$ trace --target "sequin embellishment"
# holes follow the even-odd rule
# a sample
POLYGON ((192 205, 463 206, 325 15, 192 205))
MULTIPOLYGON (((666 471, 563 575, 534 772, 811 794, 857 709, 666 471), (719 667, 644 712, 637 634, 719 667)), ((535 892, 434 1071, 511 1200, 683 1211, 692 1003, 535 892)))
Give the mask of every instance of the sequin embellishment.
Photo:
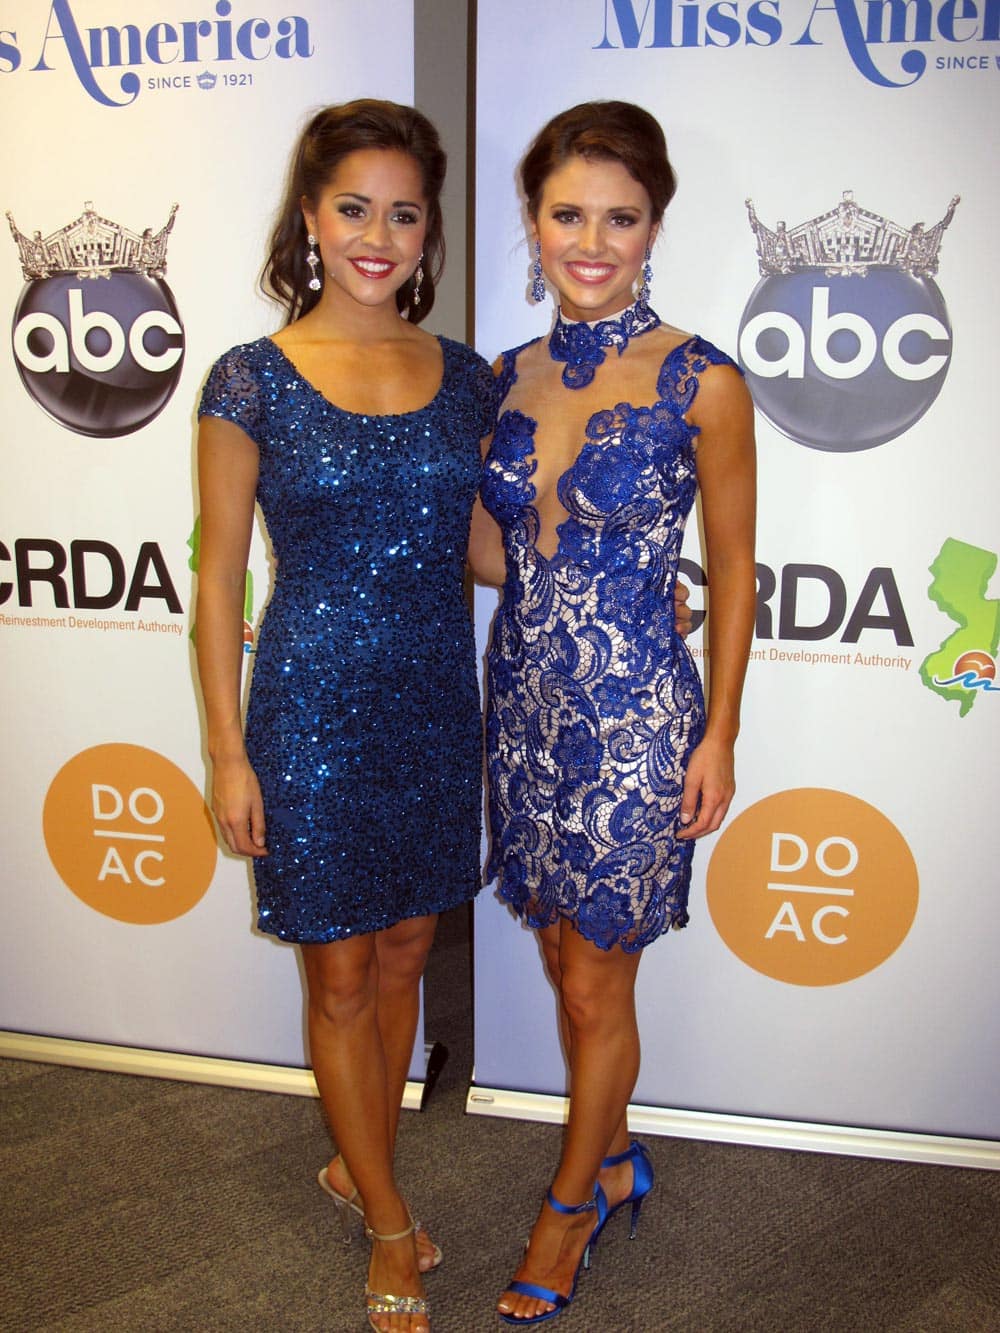
POLYGON ((285 939, 317 943, 382 929, 408 917, 442 911, 474 896, 479 878, 481 735, 474 639, 463 591, 469 520, 480 474, 479 440, 492 426, 496 393, 488 364, 463 345, 441 338, 445 375, 436 397, 421 410, 397 415, 361 415, 337 408, 302 378, 273 341, 266 338, 234 349, 215 363, 199 411, 231 420, 257 443, 259 454, 258 497, 277 561, 273 593, 258 637, 246 730, 248 751, 263 790, 270 855, 254 862, 260 929, 285 939))

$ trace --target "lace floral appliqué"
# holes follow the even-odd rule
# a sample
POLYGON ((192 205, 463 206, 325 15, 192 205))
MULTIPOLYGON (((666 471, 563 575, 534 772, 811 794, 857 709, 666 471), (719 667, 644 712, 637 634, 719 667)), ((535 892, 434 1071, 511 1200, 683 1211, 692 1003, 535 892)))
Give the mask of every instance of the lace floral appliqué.
POLYGON ((515 381, 518 350, 505 354, 499 382, 501 413, 484 470, 481 498, 504 532, 508 577, 488 656, 487 757, 490 785, 491 853, 487 875, 501 877, 500 893, 531 927, 545 927, 565 915, 598 947, 638 951, 667 929, 685 925, 693 844, 675 839, 687 757, 704 733, 702 688, 690 654, 675 630, 673 596, 684 526, 696 492, 694 428, 685 419, 705 367, 733 362, 710 344, 694 337, 668 354, 657 380, 657 400, 647 407, 621 403, 591 416, 580 453, 557 487, 564 512, 556 555, 548 560, 535 547, 540 525, 534 506, 534 420, 517 410, 503 410, 502 401, 515 381))

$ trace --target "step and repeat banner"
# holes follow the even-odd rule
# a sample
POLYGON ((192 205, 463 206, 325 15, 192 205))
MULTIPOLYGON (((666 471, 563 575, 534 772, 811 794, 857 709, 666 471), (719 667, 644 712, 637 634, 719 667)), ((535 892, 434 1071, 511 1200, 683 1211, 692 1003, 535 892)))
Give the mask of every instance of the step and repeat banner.
MULTIPOLYGON (((253 905, 247 863, 220 853, 205 803, 205 769, 191 640, 199 529, 193 489, 195 410, 208 367, 223 350, 280 326, 281 313, 254 290, 291 149, 307 114, 327 103, 364 95, 413 100, 412 0, 145 0, 0 0, 0 104, 6 128, 0 153, 6 240, 0 240, 0 304, 11 332, 1 366, 4 472, 0 509, 0 645, 5 742, 0 1029, 285 1065, 304 1064, 302 994, 295 950, 252 933, 253 905)), ((245 604, 247 667, 269 586, 269 556, 261 533, 255 540, 245 604)))
MULTIPOLYGON (((530 259, 515 182, 516 165, 533 135, 553 113, 590 98, 630 98, 662 122, 680 183, 654 251, 653 304, 667 321, 704 335, 740 359, 758 409, 760 497, 757 620, 738 755, 738 794, 725 828, 697 848, 691 926, 651 947, 638 977, 644 1057, 635 1105, 986 1140, 1000 1139, 1000 1089, 994 1023, 1000 1005, 997 796, 1000 618, 995 289, 993 255, 1000 200, 992 128, 1000 111, 1000 7, 990 2, 834 0, 549 0, 480 0, 478 42, 477 346, 487 356, 548 331, 553 309, 529 303, 530 259)), ((488 892, 477 905, 475 1103, 488 1104, 491 1090, 560 1095, 565 1087, 552 999, 531 937, 488 892)), ((682 572, 700 611, 707 601, 697 522, 690 523, 682 572)), ((483 637, 496 599, 481 593, 478 618, 483 637)), ((699 628, 690 645, 703 666, 706 642, 699 628)))

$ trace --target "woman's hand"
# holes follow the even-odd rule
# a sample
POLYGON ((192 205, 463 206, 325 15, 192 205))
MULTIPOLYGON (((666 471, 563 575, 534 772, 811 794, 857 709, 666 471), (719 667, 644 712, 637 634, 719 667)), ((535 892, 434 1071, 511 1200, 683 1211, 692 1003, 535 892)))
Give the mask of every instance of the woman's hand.
POLYGON ((688 604, 690 593, 688 586, 678 579, 675 584, 674 597, 675 627, 678 633, 683 639, 687 638, 693 627, 693 613, 688 604))
POLYGON ((265 836, 266 832, 262 797, 256 774, 245 756, 223 758, 213 763, 213 782, 212 801, 213 811, 225 841, 230 850, 238 855, 256 857, 267 855, 265 836))
POLYGON ((707 736, 692 753, 688 764, 681 805, 679 840, 687 840, 698 838, 719 828, 727 812, 735 792, 733 745, 707 736))

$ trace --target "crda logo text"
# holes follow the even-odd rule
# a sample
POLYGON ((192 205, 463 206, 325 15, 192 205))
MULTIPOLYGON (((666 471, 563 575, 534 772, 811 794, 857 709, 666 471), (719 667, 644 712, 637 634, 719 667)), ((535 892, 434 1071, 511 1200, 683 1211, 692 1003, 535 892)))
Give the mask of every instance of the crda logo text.
POLYGON ((941 240, 959 201, 953 198, 944 217, 930 228, 918 223, 908 230, 858 206, 849 190, 835 209, 791 229, 781 221, 773 231, 760 222, 750 200, 746 202, 757 243, 761 279, 743 311, 738 351, 757 407, 783 434, 808 447, 835 452, 863 451, 899 437, 925 413, 942 387, 951 359, 951 328, 943 298, 934 280, 941 240))
POLYGON ((157 752, 129 744, 107 744, 84 750, 65 764, 52 781, 44 803, 42 832, 54 867, 68 888, 90 908, 120 921, 148 925, 171 921, 193 908, 209 888, 218 854, 211 818, 199 791, 180 769, 157 752))
POLYGON ((66 545, 51 538, 18 538, 9 544, 0 539, 0 607, 9 602, 20 608, 75 610, 109 610, 116 607, 128 612, 144 610, 143 603, 160 603, 155 609, 180 616, 184 611, 160 545, 153 541, 142 542, 135 553, 124 553, 110 542, 98 539, 74 539, 66 545))
POLYGON ((825 789, 799 789, 780 792, 756 803, 729 823, 716 845, 707 870, 707 900, 712 919, 723 941, 746 965, 776 980, 807 987, 845 983, 872 971, 893 954, 906 937, 915 918, 919 891, 916 865, 905 839, 882 811, 849 794, 825 789))
MULTIPOLYGON (((252 81, 252 74, 228 72, 250 64, 250 68, 273 57, 280 59, 308 58, 314 55, 306 19, 292 15, 272 21, 236 10, 230 0, 216 0, 212 16, 175 22, 158 21, 80 28, 70 0, 51 0, 44 23, 36 29, 0 32, 0 74, 18 71, 49 71, 69 65, 84 91, 96 102, 110 108, 133 104, 143 86, 137 68, 156 72, 145 80, 150 88, 191 86, 210 91, 222 77, 223 84, 252 81)), ((95 3, 87 4, 87 18, 92 19, 95 3)), ((39 21, 45 11, 37 6, 39 21)))
POLYGON ((44 238, 39 230, 25 236, 7 213, 26 282, 14 313, 13 350, 20 377, 31 397, 57 422, 76 433, 105 439, 135 432, 153 420, 171 398, 180 376, 184 349, 183 331, 173 297, 164 279, 167 243, 177 209, 175 204, 165 226, 158 232, 134 233, 98 215, 89 202, 78 219, 44 238))
MULTIPOLYGON (((849 586, 844 576, 830 566, 814 563, 789 563, 777 569, 761 562, 756 565, 757 590, 754 638, 763 641, 817 642, 836 637, 841 643, 857 644, 863 632, 879 631, 891 638, 897 647, 912 647, 914 641, 894 572, 890 567, 873 567, 860 583, 849 586)), ((692 588, 707 588, 707 574, 701 566, 684 557, 679 562, 680 577, 692 588)), ((695 607, 692 599, 694 629, 700 628, 705 610, 695 607)))
POLYGON ((591 0, 603 13, 603 36, 594 49, 676 49, 792 46, 812 49, 836 42, 842 44, 857 71, 872 84, 891 89, 909 86, 921 79, 928 67, 930 49, 936 71, 968 71, 986 74, 993 68, 993 53, 982 44, 1000 42, 1000 0, 591 0))

